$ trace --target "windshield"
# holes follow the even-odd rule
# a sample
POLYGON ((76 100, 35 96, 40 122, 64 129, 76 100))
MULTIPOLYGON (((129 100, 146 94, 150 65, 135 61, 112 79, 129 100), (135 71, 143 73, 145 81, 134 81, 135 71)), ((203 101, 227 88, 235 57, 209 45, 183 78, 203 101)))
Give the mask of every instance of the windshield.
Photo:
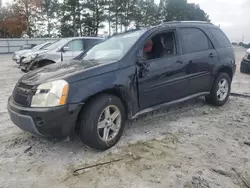
POLYGON ((26 44, 28 45, 24 45, 20 48, 21 50, 26 49, 31 49, 35 47, 30 44, 26 44))
POLYGON ((54 43, 55 42, 50 42, 52 43, 48 43, 41 47, 40 49, 45 49, 54 43))
POLYGON ((49 43, 43 43, 41 44, 40 44, 34 47, 33 49, 36 50, 43 49, 43 48, 48 46, 49 45, 51 44, 49 43))
POLYGON ((139 38, 146 31, 144 30, 138 30, 140 31, 136 31, 123 34, 112 37, 98 44, 93 47, 87 52, 85 54, 82 59, 83 60, 118 60, 122 58, 136 42, 139 38))
POLYGON ((62 39, 50 45, 43 49, 48 50, 53 50, 57 48, 65 43, 69 41, 69 39, 62 39))

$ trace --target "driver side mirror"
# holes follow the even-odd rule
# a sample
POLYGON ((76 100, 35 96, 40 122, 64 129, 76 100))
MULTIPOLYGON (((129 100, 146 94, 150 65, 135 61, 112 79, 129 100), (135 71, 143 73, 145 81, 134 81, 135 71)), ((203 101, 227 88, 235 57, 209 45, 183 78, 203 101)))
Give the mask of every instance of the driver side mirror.
POLYGON ((63 52, 65 52, 69 51, 69 47, 68 46, 64 46, 62 49, 63 52))

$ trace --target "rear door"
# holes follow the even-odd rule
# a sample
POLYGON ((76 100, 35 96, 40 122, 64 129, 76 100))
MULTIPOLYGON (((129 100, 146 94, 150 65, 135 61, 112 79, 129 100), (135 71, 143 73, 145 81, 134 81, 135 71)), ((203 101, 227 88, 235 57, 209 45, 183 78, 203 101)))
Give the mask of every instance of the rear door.
POLYGON ((63 53, 63 60, 66 61, 64 60, 69 60, 74 58, 80 54, 84 51, 84 40, 82 39, 75 39, 71 41, 67 44, 64 46, 68 47, 68 51, 64 52, 63 53))
POLYGON ((182 37, 182 52, 184 56, 184 63, 187 64, 187 74, 189 78, 189 95, 193 95, 193 94, 205 92, 209 92, 213 81, 212 75, 214 66, 219 63, 217 51, 214 49, 212 44, 210 40, 207 36, 201 29, 192 27, 193 28, 182 27, 184 28, 180 28, 180 32, 182 37))

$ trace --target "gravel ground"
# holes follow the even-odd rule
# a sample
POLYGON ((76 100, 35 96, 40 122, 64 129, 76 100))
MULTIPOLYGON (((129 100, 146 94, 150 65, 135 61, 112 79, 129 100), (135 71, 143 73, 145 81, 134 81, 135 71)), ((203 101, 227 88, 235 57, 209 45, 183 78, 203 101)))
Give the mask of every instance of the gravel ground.
MULTIPOLYGON (((238 97, 231 97, 229 102, 223 107, 217 108, 206 104, 203 98, 187 102, 170 109, 163 109, 141 117, 129 123, 121 140, 114 148, 104 152, 98 152, 83 145, 77 137, 67 142, 62 142, 35 137, 21 130, 12 124, 6 111, 7 100, 16 82, 22 74, 10 59, 11 55, 1 55, 0 62, 0 84, 1 88, 0 93, 0 179, 0 187, 16 188, 30 187, 39 188, 48 187, 52 188, 81 187, 109 187, 122 188, 126 187, 147 188, 155 187, 194 188, 239 188, 250 187, 250 106, 250 98, 238 97), (94 165, 98 165, 91 168, 74 172, 77 169, 94 165), (100 164, 112 161, 112 163, 102 165, 100 164)), ((245 75, 237 72, 232 87, 233 92, 250 94, 250 75, 245 75)), ((237 62, 239 63, 245 53, 244 49, 236 48, 237 62)))

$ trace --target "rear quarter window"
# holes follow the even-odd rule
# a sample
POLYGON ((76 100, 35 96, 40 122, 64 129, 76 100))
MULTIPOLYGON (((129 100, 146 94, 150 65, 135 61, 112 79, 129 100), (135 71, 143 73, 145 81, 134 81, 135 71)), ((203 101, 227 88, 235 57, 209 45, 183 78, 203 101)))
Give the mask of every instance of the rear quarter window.
POLYGON ((209 29, 210 33, 211 32, 215 39, 219 44, 221 48, 231 47, 232 46, 228 38, 227 37, 221 30, 217 29, 209 29))

